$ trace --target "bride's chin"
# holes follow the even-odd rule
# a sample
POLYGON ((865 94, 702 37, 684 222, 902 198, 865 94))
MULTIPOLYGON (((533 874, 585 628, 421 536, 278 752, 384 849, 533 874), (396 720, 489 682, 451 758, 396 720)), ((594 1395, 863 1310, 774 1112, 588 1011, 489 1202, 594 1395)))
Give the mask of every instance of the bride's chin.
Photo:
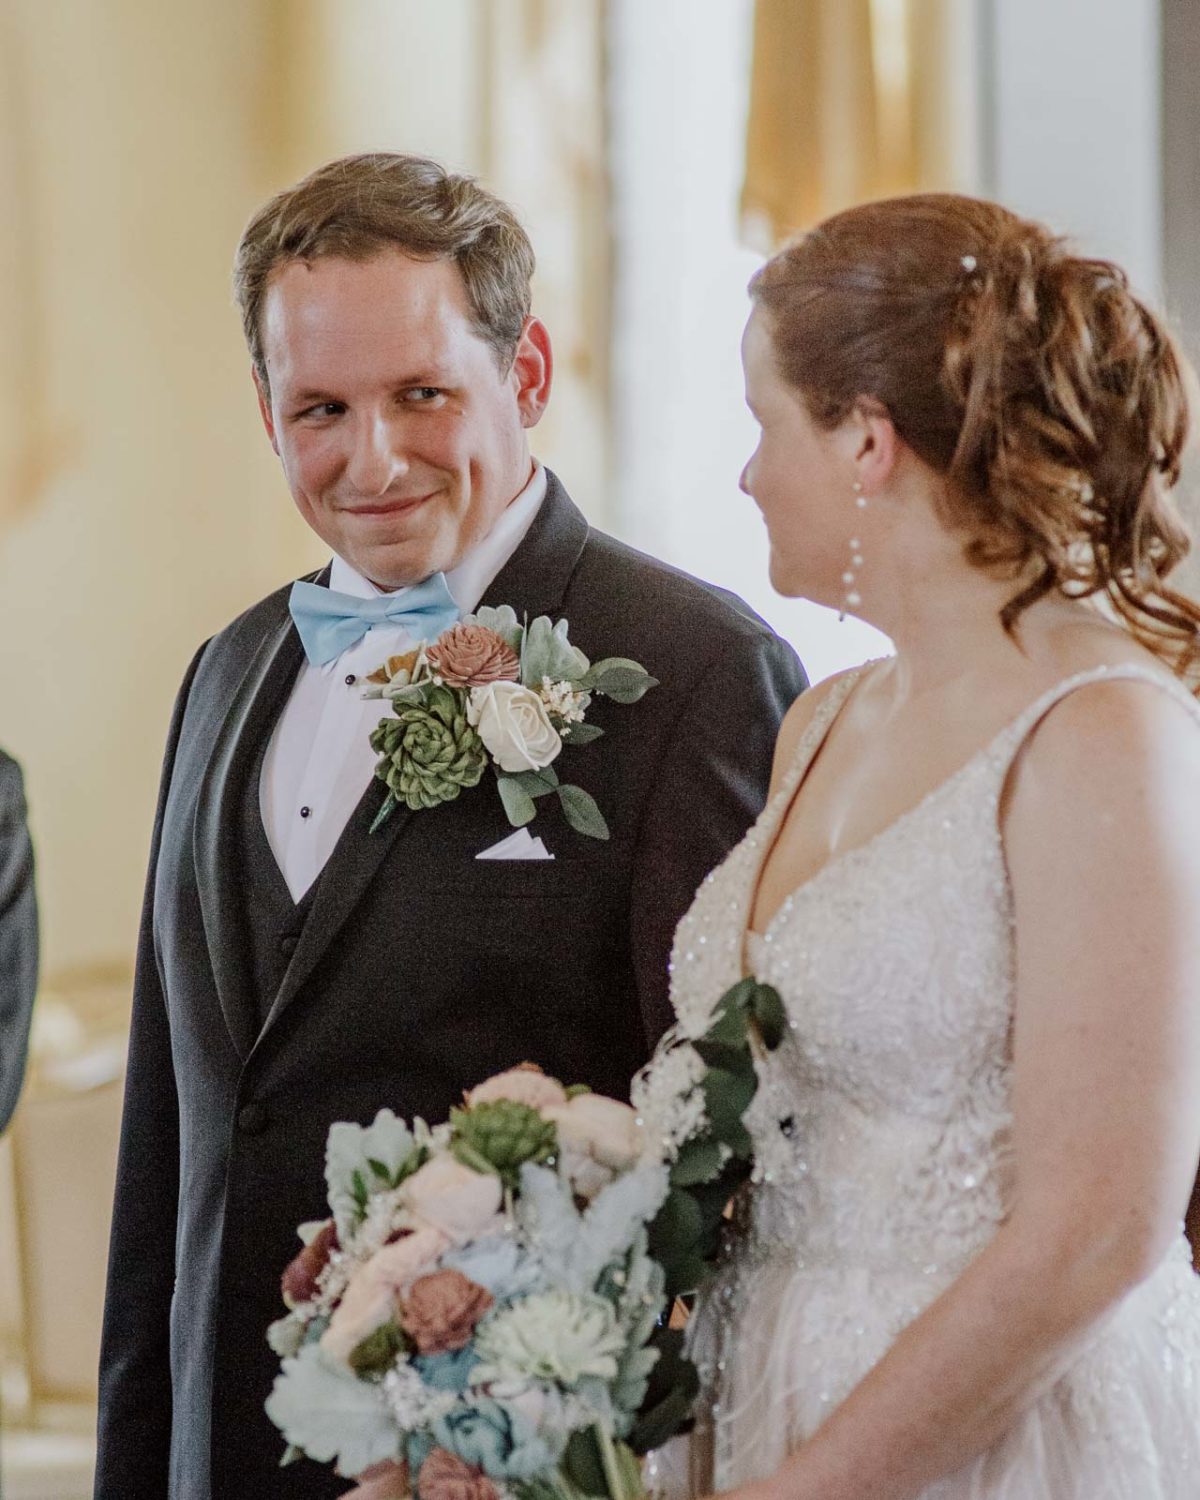
POLYGON ((788 566, 785 560, 777 558, 773 553, 769 561, 768 576, 774 592, 782 597, 800 599, 830 607, 836 607, 836 603, 824 597, 824 591, 816 588, 804 576, 801 570, 788 566))

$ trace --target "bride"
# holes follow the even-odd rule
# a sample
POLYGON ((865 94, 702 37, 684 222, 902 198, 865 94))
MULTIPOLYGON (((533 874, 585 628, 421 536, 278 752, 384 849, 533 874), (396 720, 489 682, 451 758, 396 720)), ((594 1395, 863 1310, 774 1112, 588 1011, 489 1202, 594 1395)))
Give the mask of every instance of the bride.
POLYGON ((702 888, 676 939, 673 980, 676 1009, 694 1014, 747 971, 780 990, 791 1022, 783 1047, 762 1062, 751 1122, 759 1165, 719 1280, 691 1325, 707 1396, 687 1453, 687 1494, 730 1489, 748 1500, 1185 1500, 1200 1486, 1200 1287, 1181 1231, 1200 1143, 1200 708, 1183 683, 1200 666, 1200 610, 1165 583, 1188 543, 1169 501, 1188 426, 1183 367, 1168 335, 1111 264, 1077 257, 1047 231, 987 202, 929 194, 840 213, 771 261, 755 279, 743 348, 747 397, 762 434, 741 481, 767 522, 774 587, 852 612, 889 633, 897 655, 827 682, 800 698, 780 734, 772 796, 756 827, 702 888))

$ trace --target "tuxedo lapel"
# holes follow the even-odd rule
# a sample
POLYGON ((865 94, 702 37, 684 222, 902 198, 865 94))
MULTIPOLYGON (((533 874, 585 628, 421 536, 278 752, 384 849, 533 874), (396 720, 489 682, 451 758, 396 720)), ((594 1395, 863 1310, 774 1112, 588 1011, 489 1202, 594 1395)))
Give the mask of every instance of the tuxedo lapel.
POLYGON ((520 546, 485 592, 482 603, 494 607, 507 604, 530 619, 556 610, 561 604, 571 577, 588 538, 588 523, 552 472, 547 469, 547 491, 544 501, 520 546))
MULTIPOLYGON (((288 1007, 334 941, 414 814, 399 806, 378 832, 370 833, 370 826, 386 794, 381 782, 374 780, 360 801, 322 873, 315 900, 262 1032, 266 1034, 288 1007)), ((547 471, 547 495, 521 545, 486 591, 482 603, 496 606, 507 603, 530 618, 554 610, 561 602, 588 535, 588 524, 552 473, 547 471)), ((438 817, 437 808, 421 812, 421 817, 438 817)), ((496 794, 485 785, 472 795, 496 794)))
POLYGON ((194 854, 207 946, 222 1012, 237 1054, 243 1059, 251 1052, 258 1026, 243 938, 245 909, 244 876, 240 869, 237 826, 242 788, 256 752, 273 725, 299 670, 303 652, 286 608, 278 624, 265 635, 230 702, 213 747, 199 790, 194 831, 194 854))

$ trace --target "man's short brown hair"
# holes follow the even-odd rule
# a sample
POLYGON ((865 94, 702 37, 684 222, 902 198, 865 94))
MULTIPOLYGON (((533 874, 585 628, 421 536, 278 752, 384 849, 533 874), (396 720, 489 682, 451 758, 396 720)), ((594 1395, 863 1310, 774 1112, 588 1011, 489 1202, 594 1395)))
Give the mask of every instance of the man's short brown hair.
POLYGON ((454 259, 462 275, 479 335, 492 346, 502 370, 510 365, 530 310, 530 282, 535 262, 530 241, 510 208, 468 176, 451 173, 429 158, 397 153, 374 153, 344 157, 322 166, 294 186, 274 196, 252 218, 239 243, 234 266, 234 289, 254 367, 264 390, 269 388, 261 331, 262 306, 273 272, 285 263, 335 257, 361 262, 391 250, 420 259, 454 259))

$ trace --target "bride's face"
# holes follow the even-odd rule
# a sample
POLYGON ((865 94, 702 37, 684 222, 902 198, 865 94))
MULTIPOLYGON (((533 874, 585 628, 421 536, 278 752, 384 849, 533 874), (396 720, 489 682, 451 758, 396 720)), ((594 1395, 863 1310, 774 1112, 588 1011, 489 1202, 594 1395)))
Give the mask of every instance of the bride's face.
POLYGON ((821 428, 808 412, 799 393, 784 381, 778 370, 769 324, 758 308, 751 315, 743 337, 742 350, 747 405, 760 427, 758 444, 740 477, 740 488, 754 500, 765 520, 770 544, 770 576, 773 587, 784 596, 802 596, 824 605, 836 605, 846 592, 841 576, 846 564, 848 533, 845 527, 854 513, 852 501, 853 466, 842 451, 838 432, 821 428))

